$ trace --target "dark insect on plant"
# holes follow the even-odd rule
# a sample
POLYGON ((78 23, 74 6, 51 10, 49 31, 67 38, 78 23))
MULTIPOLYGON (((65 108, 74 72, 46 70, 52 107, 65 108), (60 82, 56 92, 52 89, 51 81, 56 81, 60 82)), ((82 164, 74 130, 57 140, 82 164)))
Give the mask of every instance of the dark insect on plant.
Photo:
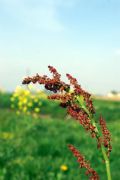
MULTIPOLYGON (((112 149, 111 142, 111 136, 109 131, 107 128, 106 123, 102 116, 100 116, 99 121, 99 125, 100 131, 98 128, 95 121, 94 116, 96 112, 95 111, 92 100, 91 95, 83 89, 81 87, 78 83, 78 81, 69 74, 65 74, 70 82, 70 84, 66 84, 65 82, 61 81, 61 76, 54 67, 50 66, 48 66, 49 70, 52 74, 52 78, 47 77, 49 76, 43 75, 45 76, 41 76, 37 73, 36 76, 30 77, 25 78, 22 83, 25 84, 33 83, 35 84, 36 83, 44 85, 45 89, 49 90, 49 91, 53 92, 52 94, 48 96, 48 99, 53 100, 57 100, 59 101, 62 108, 66 108, 68 114, 76 120, 82 125, 85 130, 89 132, 92 138, 96 138, 97 146, 98 149, 101 149, 104 161, 106 165, 106 169, 107 175, 108 180, 111 180, 110 165, 109 160, 109 156, 112 149)), ((83 155, 72 145, 68 145, 68 146, 70 150, 77 159, 78 163, 79 163, 81 168, 86 168, 86 175, 88 175, 90 180, 98 180, 99 178, 98 174, 97 173, 94 169, 92 169, 88 161, 86 161, 83 155)))

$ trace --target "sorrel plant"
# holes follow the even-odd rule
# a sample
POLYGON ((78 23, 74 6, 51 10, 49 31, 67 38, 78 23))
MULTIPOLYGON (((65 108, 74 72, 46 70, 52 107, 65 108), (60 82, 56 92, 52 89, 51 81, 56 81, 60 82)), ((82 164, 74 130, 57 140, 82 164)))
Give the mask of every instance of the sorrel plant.
MULTIPOLYGON (((47 99, 53 100, 57 100, 59 101, 62 108, 66 108, 67 112, 69 115, 80 123, 86 131, 88 131, 92 138, 96 139, 97 147, 97 148, 101 150, 106 167, 106 171, 108 180, 111 180, 110 165, 109 159, 110 153, 112 149, 111 142, 111 136, 109 131, 107 128, 106 123, 102 116, 100 116, 99 121, 97 124, 94 117, 96 113, 91 96, 92 95, 82 89, 77 80, 70 75, 71 74, 66 74, 67 77, 70 82, 69 84, 65 83, 66 82, 61 81, 61 76, 54 67, 50 66, 48 66, 49 70, 52 74, 52 78, 49 78, 49 77, 45 75, 41 76, 38 74, 32 77, 28 77, 24 79, 22 83, 24 84, 37 83, 43 85, 44 85, 45 89, 50 91, 53 93, 47 97, 49 98, 47 99)), ((100 178, 97 172, 92 168, 90 164, 81 153, 80 151, 76 149, 77 148, 70 144, 69 143, 68 147, 73 154, 77 159, 78 163, 79 163, 81 168, 86 168, 86 175, 88 175, 89 179, 93 180, 97 180, 100 179, 100 178)))

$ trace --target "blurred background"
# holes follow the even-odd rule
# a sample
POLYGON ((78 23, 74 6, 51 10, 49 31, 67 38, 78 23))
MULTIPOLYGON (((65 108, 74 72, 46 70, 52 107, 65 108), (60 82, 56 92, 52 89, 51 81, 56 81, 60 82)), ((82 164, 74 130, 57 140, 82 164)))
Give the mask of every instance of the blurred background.
POLYGON ((38 180, 65 180, 63 179, 75 180, 88 178, 84 177, 84 170, 79 169, 78 165, 66 146, 69 143, 76 145, 86 156, 98 173, 102 175, 101 179, 106 179, 104 167, 104 163, 102 163, 102 158, 96 150, 95 142, 84 131, 80 125, 67 115, 65 110, 60 108, 57 102, 48 101, 46 91, 38 86, 23 86, 22 83, 23 78, 29 75, 31 76, 37 73, 49 75, 47 65, 53 65, 62 75, 63 80, 66 80, 65 74, 68 73, 76 77, 83 88, 92 93, 95 107, 97 112, 96 121, 101 113, 105 117, 112 135, 113 145, 113 150, 110 157, 112 174, 114 180, 118 180, 120 176, 119 168, 120 164, 119 158, 120 154, 119 150, 120 148, 119 140, 120 134, 119 130, 120 126, 120 83, 119 81, 120 75, 120 1, 118 0, 38 0, 0 0, 0 144, 0 180, 14 180, 18 179, 25 180, 33 179, 38 180))

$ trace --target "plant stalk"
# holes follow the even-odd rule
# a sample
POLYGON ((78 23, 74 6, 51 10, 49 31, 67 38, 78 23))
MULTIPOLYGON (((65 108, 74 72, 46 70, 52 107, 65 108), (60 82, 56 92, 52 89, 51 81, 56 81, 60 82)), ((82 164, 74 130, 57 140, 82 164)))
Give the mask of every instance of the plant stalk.
MULTIPOLYGON (((112 180, 111 175, 110 166, 110 162, 105 150, 105 148, 102 144, 101 146, 101 149, 103 157, 105 162, 106 168, 107 178, 108 180, 112 180)), ((89 117, 91 120, 92 124, 95 128, 95 130, 97 134, 97 138, 100 137, 100 133, 96 125, 95 121, 91 115, 86 107, 82 105, 82 107, 86 112, 89 116, 89 117)))
POLYGON ((112 180, 111 175, 110 167, 110 163, 108 158, 106 154, 104 146, 102 144, 101 148, 102 152, 105 162, 106 167, 107 177, 108 180, 112 180))
MULTIPOLYGON (((101 146, 101 149, 103 157, 105 162, 106 168, 107 178, 108 180, 112 180, 111 176, 110 165, 109 159, 106 153, 105 148, 102 144, 101 146)), ((96 130, 97 133, 100 138, 100 134, 97 127, 94 119, 92 119, 92 124, 95 126, 96 130)))

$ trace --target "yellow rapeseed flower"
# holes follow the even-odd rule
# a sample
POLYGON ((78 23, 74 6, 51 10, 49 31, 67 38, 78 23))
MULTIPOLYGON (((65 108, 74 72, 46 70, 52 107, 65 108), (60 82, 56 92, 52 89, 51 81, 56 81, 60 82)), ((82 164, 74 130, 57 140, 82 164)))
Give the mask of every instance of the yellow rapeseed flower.
POLYGON ((17 86, 15 90, 15 92, 18 92, 22 89, 21 86, 17 86))
POLYGON ((27 99, 25 98, 22 100, 23 104, 26 104, 27 103, 27 99))
POLYGON ((33 110, 37 113, 40 112, 40 108, 37 107, 33 110))
POLYGON ((30 93, 30 91, 26 90, 24 92, 25 97, 26 95, 27 97, 30 93))
POLYGON ((36 97, 32 94, 31 93, 30 97, 32 100, 36 97))
POLYGON ((12 101, 11 107, 17 109, 17 114, 21 114, 19 113, 22 112, 28 114, 28 112, 31 112, 34 107, 34 113, 36 113, 36 114, 40 112, 40 108, 42 104, 41 101, 42 98, 47 97, 47 96, 44 92, 39 90, 38 92, 37 89, 33 88, 35 87, 30 85, 27 89, 24 88, 19 86, 17 87, 16 88, 11 98, 11 103, 12 101), (32 91, 28 90, 31 89, 32 91), (35 108, 34 106, 35 103, 35 108))
POLYGON ((33 105, 32 101, 31 103, 30 101, 28 104, 29 107, 32 107, 33 105))
POLYGON ((67 171, 68 169, 69 168, 65 165, 61 165, 60 168, 62 171, 67 171))
POLYGON ((23 107, 23 112, 26 112, 27 111, 27 107, 25 107, 27 106, 23 107))
POLYGON ((28 87, 30 90, 34 89, 33 85, 31 84, 29 84, 28 87))
POLYGON ((18 104, 19 107, 21 107, 23 103, 20 101, 18 104))

